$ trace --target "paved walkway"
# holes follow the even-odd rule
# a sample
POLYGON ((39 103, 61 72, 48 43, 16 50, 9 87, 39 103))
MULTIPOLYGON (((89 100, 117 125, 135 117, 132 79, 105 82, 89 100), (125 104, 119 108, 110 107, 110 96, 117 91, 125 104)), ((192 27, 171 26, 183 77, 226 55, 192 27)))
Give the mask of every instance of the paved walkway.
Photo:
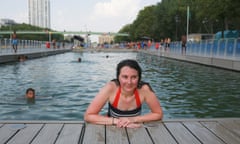
POLYGON ((224 69, 236 71, 240 72, 240 60, 238 59, 229 59, 218 57, 207 57, 201 56, 187 55, 178 54, 165 51, 155 50, 141 50, 142 53, 145 53, 157 56, 179 60, 194 63, 201 64, 209 66, 216 67, 224 69))
POLYGON ((122 48, 97 48, 95 49, 75 49, 72 51, 87 51, 106 52, 138 52, 146 54, 148 54, 156 56, 168 58, 182 61, 194 63, 201 64, 213 67, 216 67, 229 70, 240 72, 240 59, 229 59, 218 57, 206 57, 202 56, 186 55, 185 54, 183 55, 180 53, 175 53, 166 51, 156 50, 155 49, 147 50, 128 49, 122 48))
POLYGON ((68 52, 72 50, 71 47, 67 47, 59 49, 58 48, 52 49, 54 48, 37 48, 31 47, 33 48, 28 47, 30 48, 25 48, 17 49, 19 50, 15 53, 12 49, 8 48, 1 49, 0 54, 0 63, 4 63, 11 62, 19 61, 21 58, 30 59, 42 57, 46 56, 53 55, 61 53, 68 52))

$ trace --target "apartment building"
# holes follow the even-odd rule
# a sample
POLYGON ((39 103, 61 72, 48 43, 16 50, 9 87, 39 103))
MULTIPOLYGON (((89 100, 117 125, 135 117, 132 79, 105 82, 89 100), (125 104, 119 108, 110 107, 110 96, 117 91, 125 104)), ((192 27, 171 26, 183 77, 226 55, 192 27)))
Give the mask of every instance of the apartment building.
POLYGON ((37 26, 45 28, 51 28, 50 17, 50 0, 28 0, 29 14, 29 24, 36 26, 37 26))

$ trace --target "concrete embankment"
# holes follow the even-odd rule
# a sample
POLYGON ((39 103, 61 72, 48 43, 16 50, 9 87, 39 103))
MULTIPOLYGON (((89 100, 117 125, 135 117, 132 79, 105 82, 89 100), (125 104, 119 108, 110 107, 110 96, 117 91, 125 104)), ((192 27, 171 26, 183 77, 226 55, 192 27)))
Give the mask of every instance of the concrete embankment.
POLYGON ((220 68, 229 70, 236 71, 240 72, 240 60, 226 59, 222 58, 208 57, 199 56, 185 55, 179 55, 167 52, 148 51, 140 51, 144 53, 145 53, 162 57, 178 60, 194 63, 210 66, 220 68))
POLYGON ((134 49, 119 48, 76 48, 72 50, 75 52, 138 52, 138 50, 134 49))
POLYGON ((100 52, 140 52, 148 54, 157 56, 162 57, 178 60, 188 62, 205 65, 229 70, 236 71, 240 72, 240 60, 227 59, 223 58, 207 57, 200 56, 186 55, 176 54, 168 52, 158 51, 152 50, 140 50, 132 49, 112 48, 108 49, 102 48, 98 48, 96 49, 76 49, 73 51, 80 52, 78 51, 85 52, 89 51, 100 52))
POLYGON ((2 55, 0 55, 0 63, 4 63, 13 62, 19 61, 23 59, 23 60, 27 59, 31 59, 43 57, 53 55, 59 54, 71 51, 71 49, 60 49, 58 50, 50 50, 46 51, 34 52, 25 52, 17 53, 2 55))

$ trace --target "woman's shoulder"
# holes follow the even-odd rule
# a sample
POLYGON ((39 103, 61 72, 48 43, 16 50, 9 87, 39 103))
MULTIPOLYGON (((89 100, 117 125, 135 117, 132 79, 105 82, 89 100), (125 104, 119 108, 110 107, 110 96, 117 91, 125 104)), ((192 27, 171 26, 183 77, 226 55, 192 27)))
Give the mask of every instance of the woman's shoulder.
POLYGON ((149 83, 145 83, 139 88, 138 89, 139 93, 143 99, 147 100, 148 98, 148 100, 152 98, 153 95, 154 97, 155 93, 151 87, 149 83))
POLYGON ((139 84, 138 88, 141 90, 146 91, 150 91, 154 92, 152 88, 149 83, 143 81, 142 80, 139 84))
POLYGON ((113 95, 116 93, 117 89, 117 87, 115 83, 111 81, 110 81, 106 83, 104 87, 102 87, 98 94, 103 99, 107 100, 108 99, 113 95))
POLYGON ((115 82, 111 81, 107 82, 106 85, 108 87, 112 87, 110 88, 116 87, 116 86, 115 82))
POLYGON ((110 91, 113 90, 115 90, 118 86, 115 81, 110 81, 106 83, 105 88, 106 89, 110 91))

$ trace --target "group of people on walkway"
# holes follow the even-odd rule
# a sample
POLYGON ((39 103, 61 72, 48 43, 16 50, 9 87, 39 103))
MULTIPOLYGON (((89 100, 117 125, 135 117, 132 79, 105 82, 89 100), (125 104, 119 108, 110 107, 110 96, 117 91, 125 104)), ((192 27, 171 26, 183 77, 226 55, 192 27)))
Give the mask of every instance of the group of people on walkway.
POLYGON ((155 47, 155 49, 164 49, 166 52, 170 47, 171 39, 169 38, 164 38, 166 39, 162 39, 159 41, 153 41, 152 39, 146 40, 141 41, 133 42, 120 43, 119 46, 120 48, 141 49, 150 49, 151 47, 155 47))

